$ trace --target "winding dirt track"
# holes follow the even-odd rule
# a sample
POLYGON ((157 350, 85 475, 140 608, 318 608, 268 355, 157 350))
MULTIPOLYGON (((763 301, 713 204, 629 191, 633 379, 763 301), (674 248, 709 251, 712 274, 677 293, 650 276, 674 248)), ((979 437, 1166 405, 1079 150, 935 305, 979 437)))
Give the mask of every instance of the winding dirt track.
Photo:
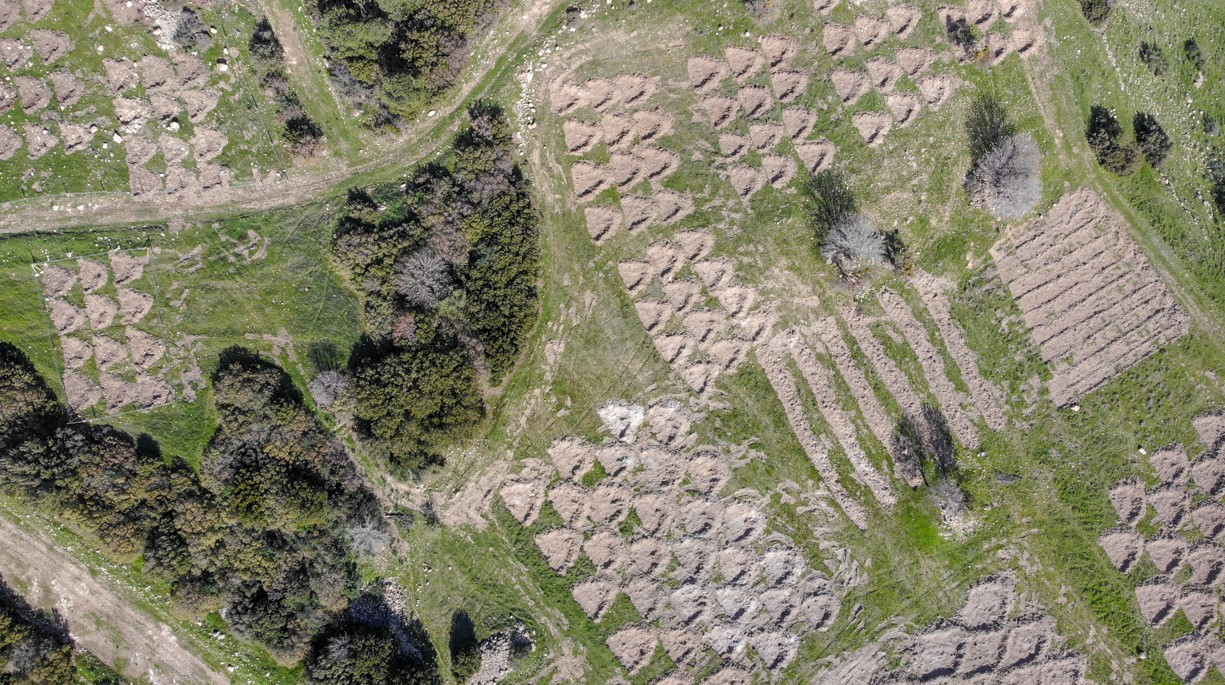
POLYGON ((366 161, 349 167, 339 163, 333 168, 315 172, 291 170, 288 178, 276 183, 236 183, 226 190, 200 195, 152 195, 136 198, 125 192, 60 194, 0 204, 0 235, 51 231, 73 227, 166 222, 176 219, 201 220, 289 207, 339 193, 349 186, 367 184, 410 168, 448 143, 460 120, 452 115, 482 93, 476 92, 503 63, 502 59, 524 38, 530 38, 562 2, 558 0, 526 0, 523 7, 505 16, 509 19, 486 46, 486 56, 472 71, 468 80, 445 101, 435 106, 437 116, 407 124, 397 142, 374 149, 366 161))
POLYGON ((18 525, 6 515, 0 515, 0 573, 8 584, 26 590, 27 600, 40 608, 57 610, 67 621, 74 640, 108 665, 124 664, 124 674, 159 684, 224 685, 231 681, 226 676, 213 670, 202 660, 179 643, 170 627, 134 607, 126 592, 104 574, 94 575, 89 567, 47 540, 18 525))

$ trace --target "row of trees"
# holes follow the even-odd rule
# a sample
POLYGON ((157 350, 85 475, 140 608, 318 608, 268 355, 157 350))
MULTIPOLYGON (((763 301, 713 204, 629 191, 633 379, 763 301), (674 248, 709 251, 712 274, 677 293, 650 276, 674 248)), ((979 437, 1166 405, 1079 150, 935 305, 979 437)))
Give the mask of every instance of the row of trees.
POLYGON ((333 77, 344 92, 366 108, 369 124, 384 124, 417 114, 426 103, 453 85, 465 67, 471 51, 470 41, 490 23, 500 2, 496 0, 313 0, 311 4, 322 36, 329 49, 333 77))
POLYGON ((342 446, 310 413, 286 372, 255 354, 237 347, 224 352, 212 380, 219 428, 204 454, 199 475, 180 459, 164 457, 148 435, 134 439, 112 428, 73 422, 25 356, 12 345, 0 342, 0 488, 30 497, 99 539, 109 553, 121 560, 143 557, 145 574, 168 584, 180 609, 195 616, 218 609, 238 635, 265 645, 284 660, 296 660, 308 653, 314 636, 338 619, 358 590, 355 553, 378 553, 392 538, 379 506, 342 446))
POLYGON ((365 335, 352 353, 347 374, 325 374, 316 379, 311 391, 350 415, 366 445, 401 469, 416 469, 437 459, 441 449, 464 436, 485 414, 481 382, 496 382, 513 364, 536 317, 537 285, 540 265, 538 216, 530 201, 526 180, 513 160, 510 128, 503 111, 479 102, 470 108, 470 125, 458 135, 448 161, 419 168, 406 183, 404 194, 390 197, 382 208, 366 191, 351 191, 336 231, 333 253, 338 267, 363 296, 365 335))
POLYGON ((255 26, 249 44, 249 49, 258 79, 265 92, 277 105, 277 116, 282 135, 296 154, 309 154, 315 151, 323 141, 324 135, 322 130, 306 111, 297 94, 292 88, 285 70, 285 57, 283 47, 265 16, 255 26))
POLYGON ((1115 114, 1102 105, 1092 105, 1086 131, 1086 138, 1099 163, 1105 168, 1118 175, 1129 175, 1139 168, 1142 156, 1154 167, 1159 167, 1167 157, 1174 144, 1154 116, 1144 112, 1138 112, 1133 116, 1134 145, 1123 141, 1124 129, 1115 114))

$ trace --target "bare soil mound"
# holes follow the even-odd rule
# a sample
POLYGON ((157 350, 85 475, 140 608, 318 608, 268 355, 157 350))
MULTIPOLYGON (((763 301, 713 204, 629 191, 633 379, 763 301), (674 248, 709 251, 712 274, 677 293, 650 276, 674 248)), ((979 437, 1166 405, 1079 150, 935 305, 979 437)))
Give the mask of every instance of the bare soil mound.
POLYGON ((1216 445, 1225 435, 1225 413, 1214 412, 1195 417, 1192 422, 1202 444, 1209 447, 1216 445))
POLYGON ((49 265, 42 270, 40 277, 45 295, 52 298, 66 296, 76 284, 77 278, 74 272, 55 265, 49 265))
POLYGON ((945 76, 935 76, 921 79, 918 84, 927 106, 933 109, 939 109, 950 99, 956 90, 958 84, 953 78, 945 76))
MULTIPOLYGON (((131 136, 125 139, 125 151, 128 164, 138 166, 148 163, 158 152, 158 145, 146 138, 137 136, 131 136)), ((163 136, 163 138, 168 138, 171 136, 163 136)))
POLYGON ((936 54, 928 48, 907 47, 898 51, 895 56, 896 62, 912 77, 918 76, 928 69, 936 58, 936 54))
POLYGON ((15 71, 30 61, 33 54, 33 48, 21 41, 14 39, 4 39, 0 41, 0 61, 11 71, 15 71))
POLYGON ((0 161, 6 161, 12 158, 21 148, 23 144, 22 137, 7 126, 0 125, 0 161))
POLYGON ((41 29, 37 29, 30 32, 29 37, 34 43, 34 49, 45 64, 52 64, 70 51, 73 45, 69 35, 63 32, 41 29))
POLYGON ((1188 468, 1190 463, 1183 447, 1177 444, 1157 450, 1147 458, 1162 482, 1171 484, 1178 483, 1185 484, 1188 476, 1188 468))
POLYGON ((746 166, 733 166, 728 173, 729 179, 736 192, 741 198, 746 200, 764 186, 766 182, 762 170, 746 166))
POLYGON ((1122 523, 1133 527, 1138 522, 1145 512, 1145 489, 1142 484, 1134 480, 1126 480, 1118 483, 1111 489, 1109 497, 1122 523))
POLYGON ((92 340, 95 358, 100 368, 104 370, 109 370, 117 366, 125 365, 131 360, 127 348, 122 344, 107 336, 94 336, 92 340))
POLYGON ((1189 548, 1187 541, 1180 537, 1170 535, 1149 540, 1145 545, 1145 553, 1160 573, 1174 573, 1181 565, 1189 548))
POLYGON ((28 22, 35 23, 45 18, 50 12, 54 5, 54 0, 22 0, 22 5, 28 22))
POLYGON ((778 145, 783 136, 783 129, 780 124, 768 123, 763 124, 751 124, 749 128, 750 130, 750 138, 753 148, 761 153, 767 151, 778 145))
POLYGON ((569 81, 560 81, 553 84, 550 91, 550 100, 553 110, 556 114, 564 116, 583 106, 587 103, 586 90, 569 81))
POLYGON ((1141 615, 1152 625, 1157 625, 1163 623, 1172 615, 1175 604, 1180 594, 1178 588, 1164 579, 1158 578, 1136 587, 1135 591, 1141 615))
POLYGON ((1190 499, 1186 490, 1176 486, 1162 486, 1148 493, 1148 502, 1155 512, 1154 520, 1162 525, 1175 529, 1179 526, 1188 512, 1190 499))
POLYGON ((59 128, 64 147, 65 153, 74 153, 87 149, 92 142, 93 136, 88 126, 64 122, 61 122, 59 128))
POLYGON ((561 528, 550 530, 535 536, 535 542, 551 568, 559 573, 563 573, 577 561, 581 553, 583 538, 582 534, 573 530, 561 528))
POLYGON ((871 87, 886 93, 893 90, 897 82, 905 73, 901 66, 891 61, 881 58, 875 58, 866 62, 871 87))
POLYGON ((640 627, 624 628, 610 636, 606 642, 610 649, 617 658, 628 670, 631 675, 635 674, 648 664, 653 656, 659 641, 658 635, 654 630, 640 627))
POLYGON ((622 214, 613 207, 605 205, 595 205, 587 207, 584 211, 589 234, 596 244, 601 244, 606 240, 614 236, 619 232, 622 222, 622 214))
POLYGON ((220 101, 220 92, 207 88, 201 89, 190 89, 181 92, 180 96, 186 107, 189 118, 193 123, 201 123, 220 101))
POLYGON ((576 120, 567 120, 563 125, 564 136, 568 151, 573 154, 585 154, 603 140, 603 135, 600 127, 576 120))
POLYGON ((0 81, 0 113, 10 111, 16 105, 17 99, 17 92, 10 86, 0 81))
POLYGON ((871 89, 868 75, 861 72, 844 69, 835 69, 831 74, 831 80, 838 95, 844 104, 852 105, 871 89))
POLYGON ((134 327, 127 327, 124 332, 128 342, 129 352, 135 365, 141 369, 148 369, 162 359, 165 354, 165 345, 157 338, 134 327))
POLYGON ((207 85, 209 78, 209 72, 203 61, 197 57, 187 53, 180 52, 174 54, 173 58, 177 80, 179 87, 185 89, 201 88, 207 85))
POLYGON ((727 133, 719 135, 719 141, 720 151, 726 161, 732 161, 738 158, 749 150, 750 140, 744 136, 727 133))
POLYGON ((743 83, 760 73, 765 64, 765 58, 759 51, 732 46, 725 48, 725 57, 730 69, 730 73, 735 80, 743 83))
POLYGON ((967 594, 965 603, 957 616, 958 622, 969 628, 981 628, 1004 621, 1013 609, 1015 594, 1012 583, 1003 579, 991 578, 972 587, 967 594))
POLYGON ((808 75, 802 71, 781 69, 771 73, 771 85, 774 92, 780 102, 787 103, 794 101, 805 93, 808 87, 809 81, 808 75))
POLYGON ((1130 572, 1134 567, 1144 549, 1144 538, 1134 531, 1127 529, 1118 529, 1105 532, 1099 539, 1099 544, 1103 549, 1116 569, 1124 573, 1130 572))
POLYGON ((776 188, 786 187, 794 178, 797 170, 797 165, 794 159, 788 156, 770 154, 762 156, 762 171, 766 181, 776 188))
POLYGON ((563 483, 553 487, 548 493, 548 499, 567 525, 572 528, 585 530, 588 526, 588 519, 587 515, 589 507, 588 491, 580 486, 573 483, 563 483))
POLYGON ((118 312, 118 306, 114 300, 107 296, 96 294, 86 294, 84 298, 86 314, 92 329, 101 330, 110 326, 118 312))
POLYGON ((892 6, 887 10, 885 17, 890 29, 896 37, 904 39, 909 36, 921 18, 921 11, 916 7, 909 5, 892 6))
POLYGON ((131 194, 135 197, 139 197, 162 190, 162 183, 158 176, 143 166, 129 165, 129 186, 131 194))
POLYGON ((163 154, 164 159, 168 165, 173 165, 178 164, 184 160, 190 152, 189 144, 173 136, 164 135, 159 137, 157 143, 163 154))
POLYGON ((175 73, 170 64, 166 59, 146 54, 136 65, 146 89, 153 90, 175 85, 175 73))
POLYGON ((1225 487, 1225 463, 1219 451, 1201 457, 1195 461, 1191 468, 1192 476, 1197 486, 1204 491, 1214 496, 1219 496, 1225 487))
POLYGON ((771 70, 790 67, 799 50, 798 43, 793 39, 783 35, 772 34, 761 37, 761 47, 771 70))
POLYGON ((833 57, 845 56, 851 53, 857 45, 855 31, 850 27, 839 23, 827 22, 823 31, 823 43, 826 50, 833 57))
POLYGON ((140 279, 143 275, 144 268, 148 261, 148 254, 137 257, 125 251, 112 251, 109 256, 111 270, 114 276, 115 285, 126 285, 140 279))
POLYGON ((499 493, 503 502, 512 515, 523 525, 531 525, 539 514, 545 495, 546 484, 540 479, 509 481, 501 487, 499 493))
POLYGON ((93 351, 90 345, 86 342, 74 337, 63 337, 60 339, 62 352, 65 364, 68 369, 76 369, 87 363, 93 356, 93 351))
POLYGON ((596 578, 576 585, 572 590, 573 597, 588 617, 598 621, 612 604, 619 592, 617 583, 615 579, 597 576, 596 578))
POLYGON ((153 299, 150 295, 136 290, 120 287, 118 290, 119 312, 123 325, 141 322, 153 306, 153 299))
POLYGON ((692 88, 699 93, 706 93, 716 88, 719 84, 729 73, 729 68, 726 62, 708 57, 702 56, 690 57, 687 64, 689 83, 692 88))
POLYGON ((889 115, 879 112, 860 112, 852 115, 852 122, 868 145, 874 147, 880 145, 884 140, 885 136, 891 128, 893 123, 892 119, 889 115))
POLYGON ((195 128, 192 143, 195 158, 197 162, 205 162, 213 160, 220 155, 229 141, 226 135, 217 130, 201 126, 195 128))
POLYGON ((105 286, 109 280, 109 272, 105 265, 90 259, 80 259, 77 263, 80 280, 83 290, 87 293, 91 293, 105 286))
POLYGON ((911 94, 893 93, 885 97, 886 104, 899 127, 904 127, 910 124, 920 112, 922 103, 918 97, 911 94))
POLYGON ((735 120, 740 108, 740 102, 736 99, 720 96, 715 96, 704 99, 699 106, 706 112, 711 126, 716 129, 722 129, 735 120))
POLYGON ((866 16, 858 16, 855 21, 855 33, 862 46, 867 50, 874 49, 889 36, 891 32, 888 24, 882 20, 866 16))
POLYGON ((785 135, 794 141, 805 139, 810 135, 817 119, 816 113, 810 110, 798 107, 791 107, 782 111, 782 123, 785 135))
POLYGON ((134 64, 128 59, 116 60, 106 59, 103 63, 106 74, 106 79, 110 95, 117 95, 125 91, 135 88, 139 85, 139 77, 134 64))
POLYGON ((769 90, 759 86, 748 86, 740 90, 737 97, 741 107, 749 118, 756 118, 764 116, 770 111, 773 105, 773 98, 769 90))
POLYGON ((656 109, 634 111, 631 116, 634 126, 633 133, 641 142, 649 142, 665 136, 670 135, 674 132, 674 121, 672 115, 662 110, 656 109))
POLYGON ((51 90, 42 79, 23 76, 19 76, 14 79, 22 106, 23 111, 27 114, 32 114, 42 110, 50 103, 52 95, 51 90))
POLYGON ((97 404, 102 398, 102 390, 86 376, 78 371, 69 370, 64 373, 63 379, 66 395, 70 406, 79 413, 97 404))

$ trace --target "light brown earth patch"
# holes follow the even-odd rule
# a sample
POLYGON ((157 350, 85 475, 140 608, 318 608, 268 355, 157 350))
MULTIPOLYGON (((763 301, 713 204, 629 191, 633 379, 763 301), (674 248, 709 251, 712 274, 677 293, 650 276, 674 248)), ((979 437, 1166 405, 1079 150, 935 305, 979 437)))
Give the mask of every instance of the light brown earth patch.
POLYGON ((868 75, 862 72, 843 69, 835 69, 831 74, 831 80, 838 95, 844 104, 852 105, 856 102, 871 89, 868 75))
POLYGON ((45 64, 53 64, 72 49, 72 41, 65 32, 37 29, 30 32, 29 37, 34 43, 34 49, 45 64))
POLYGON ((21 148, 23 144, 22 137, 7 126, 0 125, 0 161, 6 161, 12 158, 21 148))
POLYGON ((778 100, 783 103, 790 103, 802 96, 808 88, 809 78, 807 74, 801 71, 793 70, 776 70, 771 75, 771 86, 778 100))
POLYGON ((695 56, 688 59, 687 67, 690 87, 699 93, 705 93, 715 89, 719 84, 729 73, 729 68, 727 62, 703 56, 695 56))
POLYGON ((730 46, 725 49, 725 57, 732 77, 739 82, 744 83, 759 73, 765 65, 765 58, 760 51, 730 46))
POLYGON ((892 118, 887 114, 879 112, 860 112, 852 115, 852 123, 870 147, 875 147, 880 145, 891 128, 893 123, 892 118))
POLYGON ((852 27, 828 21, 823 28, 823 43, 826 50, 832 57, 841 57, 852 53, 857 45, 855 31, 852 27))
POLYGON ((907 47, 900 50, 895 54, 895 59, 898 64, 906 73, 912 77, 920 75, 927 70, 936 58, 936 54, 928 48, 907 47))

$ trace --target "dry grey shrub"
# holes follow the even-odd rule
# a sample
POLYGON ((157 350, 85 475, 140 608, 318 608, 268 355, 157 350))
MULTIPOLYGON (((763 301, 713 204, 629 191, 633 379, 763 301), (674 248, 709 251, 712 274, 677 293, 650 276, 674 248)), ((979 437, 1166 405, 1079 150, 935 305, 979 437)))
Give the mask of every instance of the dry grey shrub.
POLYGON ((329 370, 321 373, 312 380, 308 387, 317 404, 324 408, 330 407, 340 398, 349 385, 349 377, 341 371, 329 370))
POLYGON ((821 251, 824 257, 839 268, 844 273, 853 273, 869 267, 884 264, 886 260, 886 252, 884 238, 871 221, 861 215, 852 215, 839 220, 831 227, 822 244, 821 251))
POLYGON ((432 249, 427 247, 418 250, 400 261, 397 267, 396 282, 396 290, 412 305, 424 308, 432 308, 450 294, 452 281, 448 262, 432 249))
POLYGON ((346 532, 350 540, 352 550, 360 556, 371 557, 377 557, 390 546, 391 539, 389 533, 376 524, 367 522, 360 525, 350 527, 346 532))
POLYGON ((981 206, 997 218, 1005 220, 1018 219, 1032 211, 1041 198, 1041 154, 1033 138, 1028 134, 1007 136, 982 156, 967 178, 967 189, 976 205, 981 206))

